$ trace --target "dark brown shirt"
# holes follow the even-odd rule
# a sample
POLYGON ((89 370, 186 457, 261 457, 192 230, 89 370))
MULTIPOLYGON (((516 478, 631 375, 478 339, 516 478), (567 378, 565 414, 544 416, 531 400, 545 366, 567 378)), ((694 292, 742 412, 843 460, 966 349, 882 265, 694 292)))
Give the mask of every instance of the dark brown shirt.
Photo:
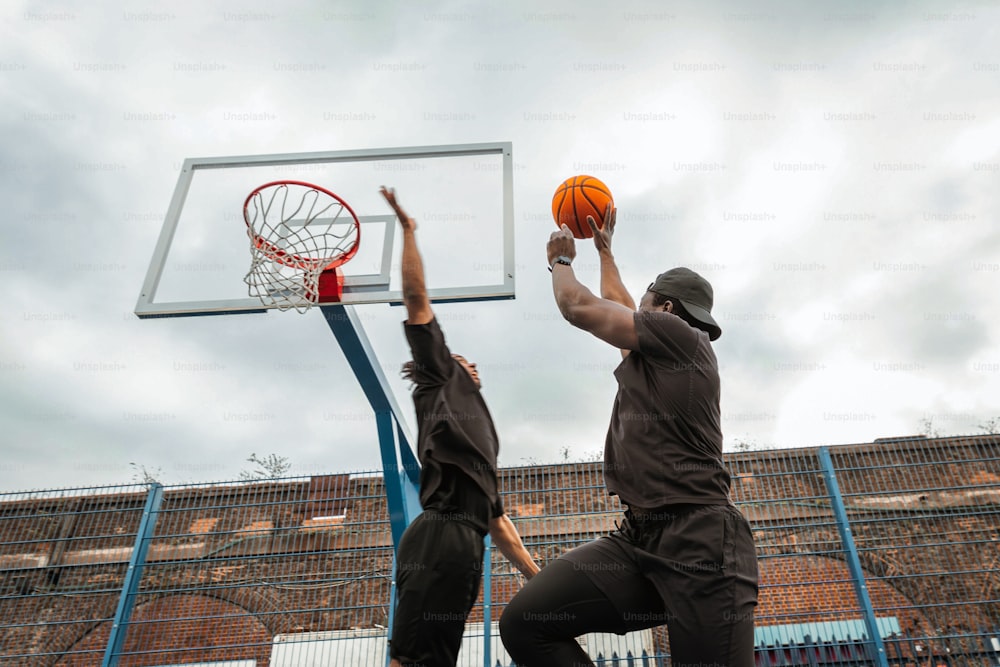
POLYGON ((475 526, 483 533, 487 532, 491 518, 501 516, 504 512, 498 491, 496 471, 499 442, 490 413, 478 387, 462 366, 452 356, 436 319, 424 325, 403 324, 415 364, 413 397, 418 425, 417 455, 422 467, 420 478, 420 500, 424 510, 433 509, 475 526))
POLYGON ((649 510, 672 504, 727 504, 731 478, 722 461, 722 436, 720 422, 720 383, 717 360, 707 335, 671 313, 638 311, 633 315, 640 348, 630 353, 614 371, 619 387, 606 440, 604 472, 608 491, 630 507, 649 510))

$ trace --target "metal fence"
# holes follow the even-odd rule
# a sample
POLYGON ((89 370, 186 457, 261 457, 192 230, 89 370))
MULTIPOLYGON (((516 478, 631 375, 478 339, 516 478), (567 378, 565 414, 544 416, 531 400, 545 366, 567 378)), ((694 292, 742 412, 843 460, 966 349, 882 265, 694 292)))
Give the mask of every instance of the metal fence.
MULTIPOLYGON (((0 494, 0 665, 192 665, 223 667, 385 664, 387 627, 391 624, 393 549, 381 475, 363 473, 175 487, 137 485, 0 494)), ((756 623, 758 665, 1000 665, 1000 436, 962 438, 910 439, 849 446, 733 453, 726 458, 734 478, 733 498, 753 525, 761 573, 761 591, 756 623)), ((612 529, 621 509, 604 491, 600 462, 507 468, 501 471, 503 499, 527 546, 541 564, 612 529)), ((468 623, 459 664, 491 667, 511 665, 495 627, 507 602, 520 585, 520 575, 492 548, 480 595, 468 623)), ((669 665, 669 639, 663 627, 628 635, 589 635, 579 639, 599 665, 669 665)))

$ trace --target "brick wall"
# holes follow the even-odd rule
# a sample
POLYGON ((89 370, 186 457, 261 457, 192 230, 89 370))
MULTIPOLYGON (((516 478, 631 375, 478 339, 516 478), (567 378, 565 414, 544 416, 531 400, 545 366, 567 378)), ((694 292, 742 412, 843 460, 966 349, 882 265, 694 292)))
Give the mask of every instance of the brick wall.
MULTIPOLYGON (((857 598, 848 568, 842 560, 817 556, 771 558, 760 562, 760 592, 757 617, 770 618, 781 623, 836 621, 849 617, 856 618, 857 598)), ((867 586, 874 608, 894 610, 902 628, 928 632, 932 629, 925 615, 916 608, 914 602, 883 581, 872 581, 867 586)))
MULTIPOLYGON (((124 666, 255 658, 264 666, 274 635, 387 626, 392 556, 387 509, 381 477, 332 475, 307 479, 166 490, 125 646, 124 666)), ((996 544, 1000 543, 1000 442, 994 437, 967 441, 959 439, 832 448, 842 489, 877 616, 895 616, 905 632, 920 637, 1000 627, 1000 566, 996 544)), ((8 664, 43 665, 99 665, 145 498, 143 493, 99 493, 89 496, 0 503, 0 657, 26 653, 8 664)), ((827 490, 812 449, 738 453, 727 458, 734 477, 733 497, 754 525, 762 582, 758 624, 775 625, 860 617, 827 490)), ((541 563, 612 529, 622 507, 604 492, 600 462, 501 470, 504 503, 529 548, 541 563)), ((512 567, 494 552, 492 587, 494 621, 520 585, 512 567)), ((482 620, 482 608, 475 608, 471 620, 482 620)), ((665 634, 659 629, 656 640, 664 647, 665 634)))
MULTIPOLYGON (((179 663, 255 659, 261 665, 266 665, 270 654, 270 633, 258 617, 265 609, 256 610, 258 615, 247 614, 247 610, 235 604, 207 596, 193 595, 169 595, 136 607, 124 647, 125 656, 120 662, 121 667, 138 667, 179 663), (193 651, 189 647, 201 647, 193 651)), ((95 657, 102 654, 109 640, 112 623, 104 621, 69 649, 68 653, 81 652, 79 656, 68 655, 51 663, 59 667, 90 667, 95 664, 95 657)))

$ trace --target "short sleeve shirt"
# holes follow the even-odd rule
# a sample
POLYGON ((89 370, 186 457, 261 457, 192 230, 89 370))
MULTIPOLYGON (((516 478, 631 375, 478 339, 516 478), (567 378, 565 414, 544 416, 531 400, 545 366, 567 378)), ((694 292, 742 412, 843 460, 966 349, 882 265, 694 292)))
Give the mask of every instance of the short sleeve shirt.
POLYGON ((632 351, 615 370, 618 388, 605 446, 605 479, 608 490, 632 508, 653 509, 672 504, 725 504, 729 502, 730 476, 723 463, 720 417, 720 383, 717 360, 707 334, 670 313, 637 311, 634 316, 639 350, 632 351))
POLYGON ((425 325, 403 324, 414 362, 414 383, 413 398, 418 424, 417 454, 421 464, 420 499, 424 509, 433 508, 473 524, 483 532, 487 532, 490 519, 504 513, 498 490, 496 469, 499 443, 491 415, 478 387, 466 371, 452 356, 436 318, 425 325))

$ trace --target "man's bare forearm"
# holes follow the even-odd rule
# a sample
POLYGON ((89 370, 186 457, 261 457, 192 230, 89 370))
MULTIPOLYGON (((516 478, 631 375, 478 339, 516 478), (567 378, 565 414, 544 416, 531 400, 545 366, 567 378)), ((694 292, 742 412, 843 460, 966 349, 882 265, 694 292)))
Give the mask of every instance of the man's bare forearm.
POLYGON ((403 229, 403 243, 401 263, 402 285, 403 300, 405 305, 420 305, 428 300, 422 259, 417 246, 414 229, 403 229))
POLYGON ((493 542, 505 557, 511 563, 527 578, 531 578, 541 570, 525 547, 515 527, 506 514, 495 519, 491 523, 490 535, 493 542))
POLYGON ((601 297, 625 306, 635 311, 635 303, 621 279, 620 273, 610 249, 599 252, 601 281, 601 297))

